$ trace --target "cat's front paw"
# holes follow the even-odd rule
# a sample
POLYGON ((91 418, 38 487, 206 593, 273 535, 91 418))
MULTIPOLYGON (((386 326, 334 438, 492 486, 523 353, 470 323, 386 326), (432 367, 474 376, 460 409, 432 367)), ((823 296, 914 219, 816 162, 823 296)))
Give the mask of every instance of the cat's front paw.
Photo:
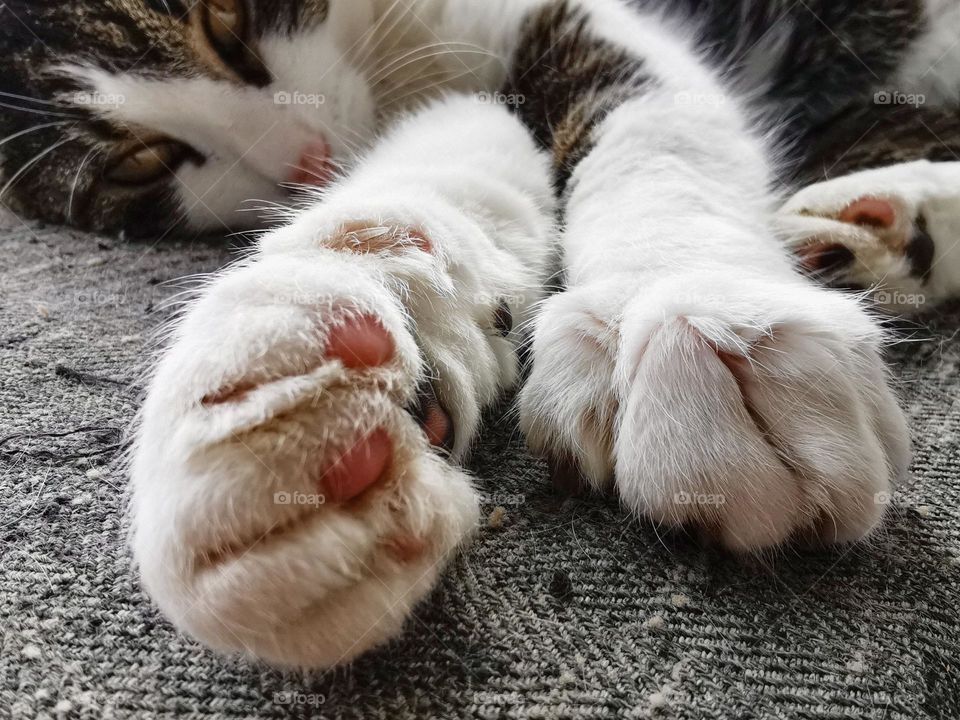
POLYGON ((858 173, 813 185, 802 190, 787 203, 779 214, 779 220, 803 270, 817 279, 837 287, 869 290, 872 301, 886 310, 897 313, 913 313, 960 293, 960 164, 916 162, 858 173))
POLYGON ((905 421, 889 388, 878 353, 880 333, 852 299, 794 281, 734 280, 707 274, 661 283, 628 300, 609 287, 579 287, 550 300, 538 324, 534 344, 534 369, 521 397, 522 422, 532 446, 550 460, 559 479, 578 473, 598 489, 614 485, 627 506, 665 526, 698 526, 732 550, 756 550, 774 546, 801 534, 829 543, 862 539, 880 522, 890 481, 905 472, 910 450, 905 421))
MULTIPOLYGON (((429 262, 430 244, 422 233, 414 231, 389 239, 382 232, 347 228, 327 247, 263 256, 215 281, 182 321, 152 381, 136 442, 133 475, 134 550, 146 589, 176 625, 216 649, 245 652, 281 665, 325 667, 344 662, 397 634, 413 606, 433 586, 446 560, 475 528, 479 505, 466 475, 447 460, 438 445, 459 454, 465 439, 455 439, 454 424, 477 410, 442 406, 443 388, 431 384, 438 366, 451 370, 443 380, 455 384, 457 357, 436 326, 421 328, 384 283, 380 251, 407 265, 429 262), (434 358, 423 347, 450 348, 445 358, 434 358)), ((476 347, 471 358, 495 378, 497 361, 493 350, 476 347)), ((468 405, 477 401, 462 386, 452 402, 468 405)), ((467 337, 461 321, 457 337, 467 337)))

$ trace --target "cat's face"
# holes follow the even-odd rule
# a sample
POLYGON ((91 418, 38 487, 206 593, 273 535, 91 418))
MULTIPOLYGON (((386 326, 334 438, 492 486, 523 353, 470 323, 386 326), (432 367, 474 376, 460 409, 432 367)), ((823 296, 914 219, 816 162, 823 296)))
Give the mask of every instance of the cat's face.
POLYGON ((89 229, 151 235, 164 233, 179 221, 193 228, 220 229, 255 225, 258 213, 240 211, 247 200, 282 201, 287 198, 281 183, 322 184, 335 166, 372 138, 378 113, 368 70, 375 0, 8 0, 0 9, 0 89, 1 202, 17 212, 89 229))

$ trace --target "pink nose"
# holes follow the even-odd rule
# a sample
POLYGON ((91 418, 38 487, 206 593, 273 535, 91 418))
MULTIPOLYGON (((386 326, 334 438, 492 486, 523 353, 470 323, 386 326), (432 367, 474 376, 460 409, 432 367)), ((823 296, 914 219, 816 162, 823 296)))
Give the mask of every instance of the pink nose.
POLYGON ((292 170, 288 178, 288 182, 298 184, 320 186, 325 185, 332 179, 333 169, 330 158, 330 147, 322 138, 309 143, 302 148, 296 165, 292 170))

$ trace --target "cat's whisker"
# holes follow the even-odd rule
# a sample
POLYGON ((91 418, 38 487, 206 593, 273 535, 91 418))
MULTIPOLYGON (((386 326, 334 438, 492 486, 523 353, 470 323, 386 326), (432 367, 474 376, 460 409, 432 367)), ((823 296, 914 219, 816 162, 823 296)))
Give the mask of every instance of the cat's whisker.
POLYGON ((76 172, 69 197, 66 214, 67 220, 72 222, 74 218, 73 212, 74 206, 74 200, 81 177, 84 168, 101 149, 95 145, 81 161, 76 172))
POLYGON ((342 142, 346 145, 351 152, 358 153, 362 152, 363 148, 368 142, 364 136, 352 128, 346 127, 340 127, 336 133, 332 133, 342 142), (341 132, 348 133, 353 136, 354 140, 341 136, 341 132))
POLYGON ((368 77, 370 82, 376 83, 416 63, 426 61, 438 57, 468 55, 477 55, 493 57, 492 53, 478 46, 467 43, 451 42, 437 42, 411 49, 392 59, 380 67, 368 77))
MULTIPOLYGON (((421 63, 445 56, 451 56, 459 58, 463 55, 480 55, 490 57, 490 53, 484 49, 458 43, 436 43, 412 49, 390 59, 368 77, 371 83, 378 83, 388 79, 414 64, 421 63)), ((461 64, 472 73, 473 69, 461 60, 461 64)))
POLYGON ((56 107, 63 109, 69 109, 59 102, 28 96, 2 91, 0 91, 0 97, 4 97, 16 100, 23 100, 40 105, 44 105, 56 107))
POLYGON ((71 141, 71 138, 65 138, 53 144, 43 151, 36 155, 22 166, 10 179, 0 192, 0 201, 2 201, 9 189, 15 185, 23 175, 27 173, 31 167, 64 145, 71 141))
MULTIPOLYGON (((295 207, 279 202, 263 199, 252 199, 245 202, 243 207, 239 208, 237 212, 248 213, 258 213, 258 217, 267 222, 288 222, 296 217, 297 211, 295 207)), ((261 231, 249 231, 256 233, 261 231)))
POLYGON ((72 121, 66 120, 40 124, 14 133, 0 140, 0 146, 32 132, 53 127, 58 127, 70 124, 72 121))
POLYGON ((400 39, 393 32, 404 17, 404 12, 395 13, 394 18, 388 28, 383 27, 391 15, 401 4, 403 0, 395 0, 381 17, 361 38, 361 42, 367 44, 366 53, 361 56, 358 68, 365 74, 368 69, 367 65, 373 57, 375 52, 383 54, 392 50, 400 39), (376 35, 382 31, 385 36, 394 35, 393 43, 388 47, 384 47, 376 42, 376 35))
POLYGON ((61 112, 57 112, 35 108, 31 108, 23 106, 0 102, 0 107, 8 108, 15 111, 52 117, 58 117, 67 118, 71 120, 78 120, 82 119, 80 115, 61 112))
POLYGON ((423 76, 418 80, 429 81, 418 86, 402 87, 392 87, 381 95, 381 106, 385 109, 389 109, 419 95, 423 95, 422 100, 430 99, 430 92, 472 74, 472 70, 465 70, 453 76, 449 76, 446 72, 440 71, 423 76))
POLYGON ((405 86, 389 85, 379 95, 379 99, 385 103, 392 103, 404 98, 422 93, 438 87, 442 87, 447 81, 452 82, 470 73, 466 72, 460 73, 455 76, 451 76, 445 71, 438 71, 418 77, 418 83, 411 83, 405 86))

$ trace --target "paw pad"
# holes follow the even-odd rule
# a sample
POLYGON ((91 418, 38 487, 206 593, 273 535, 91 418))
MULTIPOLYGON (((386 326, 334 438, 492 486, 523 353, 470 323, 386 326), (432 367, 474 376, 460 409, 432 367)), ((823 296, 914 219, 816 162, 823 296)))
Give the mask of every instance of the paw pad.
MULTIPOLYGON (((266 384, 280 380, 285 377, 309 372, 325 360, 338 359, 346 369, 355 370, 379 367, 390 361, 395 353, 395 345, 392 337, 377 319, 367 314, 351 317, 332 327, 328 334, 322 360, 315 361, 314 368, 308 365, 288 368, 275 368, 259 377, 245 377, 225 384, 202 398, 201 403, 205 408, 243 401, 249 393, 266 384)), ((303 356, 310 357, 313 351, 307 350, 303 356)))
POLYGON ((399 226, 387 226, 366 222, 354 222, 341 227, 338 233, 324 245, 335 249, 358 253, 382 253, 397 252, 409 247, 428 253, 433 252, 432 244, 423 232, 415 228, 399 226))
POLYGON ((320 482, 321 489, 327 499, 335 503, 341 503, 349 501, 360 495, 384 476, 388 470, 393 452, 393 445, 389 434, 381 428, 360 439, 323 472, 320 482))
POLYGON ((376 318, 364 315, 357 318, 353 318, 333 328, 328 335, 326 347, 326 356, 340 360, 347 369, 358 369, 378 367, 389 361, 394 353, 394 344, 392 338, 376 318))
POLYGON ((840 212, 838 219, 842 222, 880 229, 892 228, 897 223, 897 211, 891 202, 878 197, 866 196, 853 201, 840 212))

